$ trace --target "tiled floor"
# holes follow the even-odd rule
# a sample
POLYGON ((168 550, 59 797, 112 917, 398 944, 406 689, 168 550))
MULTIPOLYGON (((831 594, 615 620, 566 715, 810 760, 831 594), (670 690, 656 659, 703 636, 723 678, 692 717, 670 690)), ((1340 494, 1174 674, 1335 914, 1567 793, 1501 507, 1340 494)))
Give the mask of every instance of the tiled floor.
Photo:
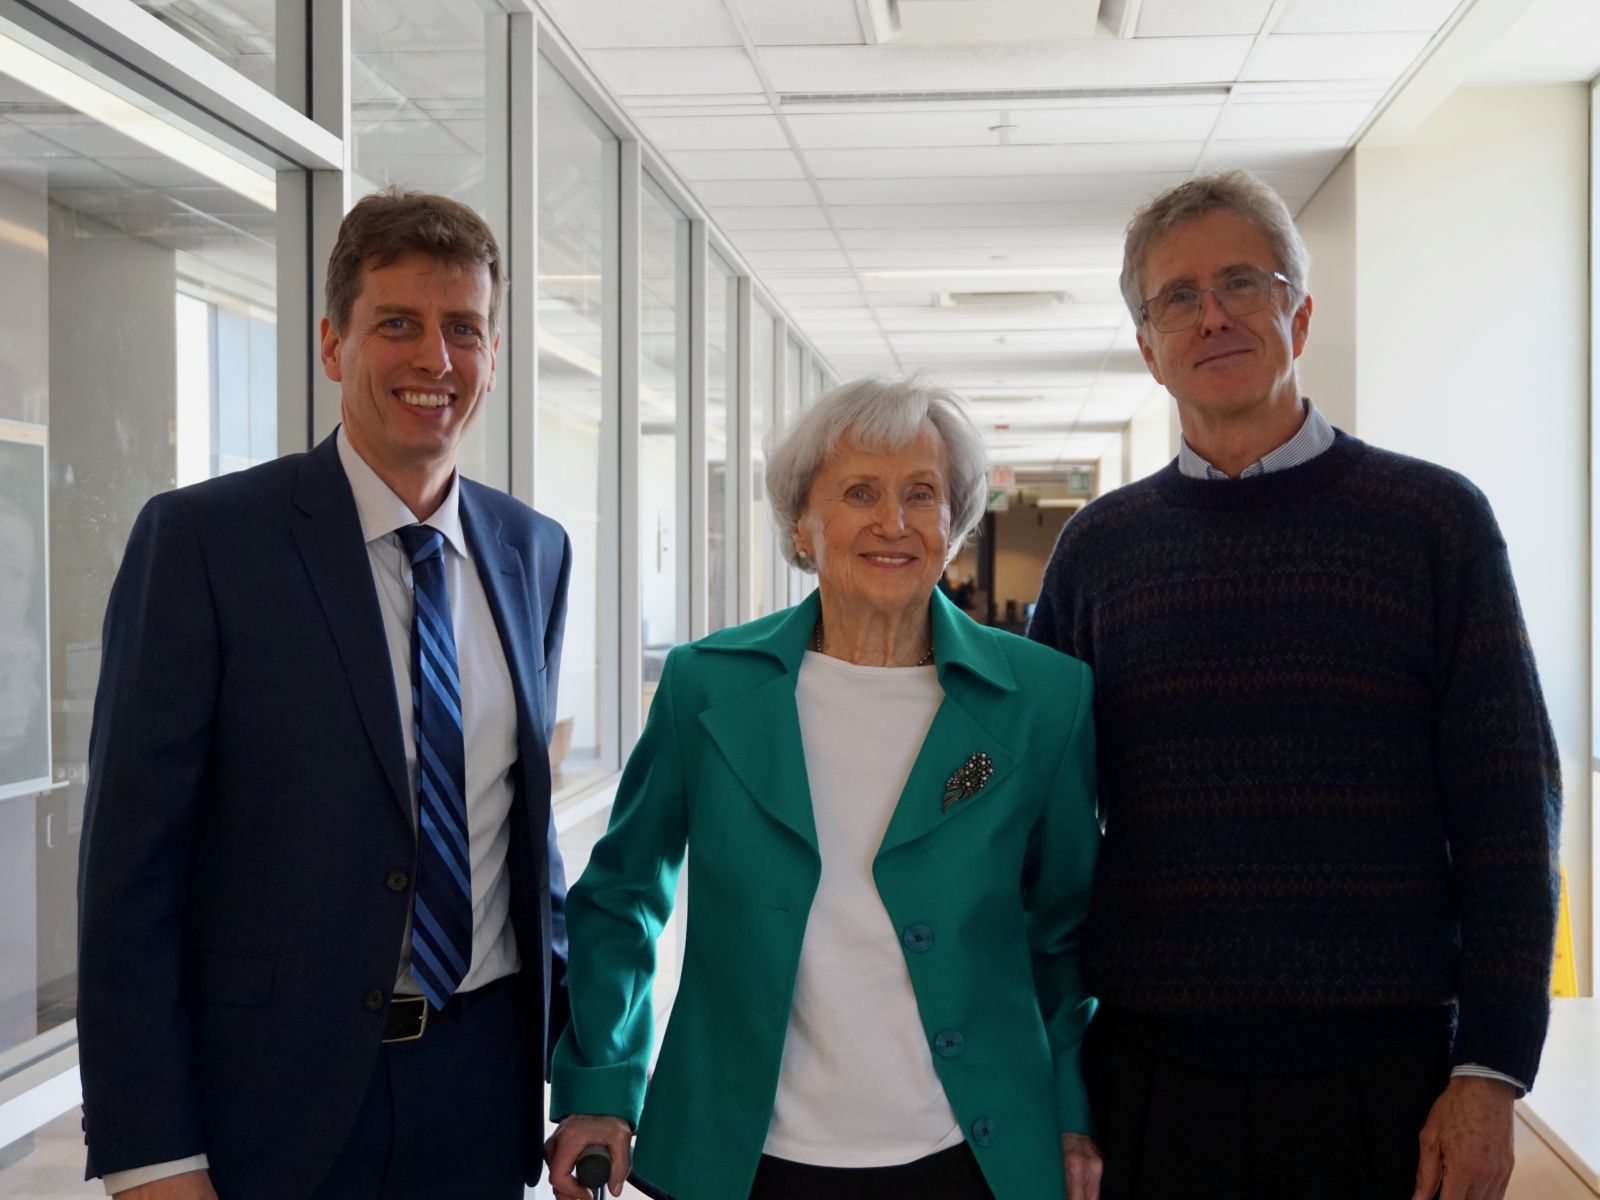
MULTIPOLYGON (((84 1151, 78 1111, 74 1110, 36 1131, 32 1149, 12 1161, 10 1154, 0 1152, 0 1160, 11 1164, 0 1168, 0 1198, 26 1198, 30 1200, 81 1200, 86 1197, 105 1197, 104 1189, 99 1183, 84 1181, 84 1151)), ((20 1147, 12 1147, 7 1150, 14 1152, 20 1147)))
MULTIPOLYGON (((39 1130, 35 1136, 33 1148, 8 1166, 0 1167, 0 1200, 81 1200, 92 1197, 104 1200, 105 1192, 99 1181, 83 1181, 84 1157, 78 1114, 76 1110, 39 1130)), ((528 1200, 549 1200, 552 1194, 542 1182, 539 1188, 527 1190, 528 1200)), ((643 1195, 630 1187, 624 1190, 625 1200, 644 1200, 643 1195)), ((0 1151, 0 1162, 10 1161, 5 1153, 0 1151)))

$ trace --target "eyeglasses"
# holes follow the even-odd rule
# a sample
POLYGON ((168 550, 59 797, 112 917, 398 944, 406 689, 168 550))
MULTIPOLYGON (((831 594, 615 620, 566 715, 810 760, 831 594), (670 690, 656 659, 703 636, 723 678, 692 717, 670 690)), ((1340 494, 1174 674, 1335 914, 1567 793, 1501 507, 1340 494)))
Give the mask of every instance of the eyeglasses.
POLYGON ((1265 308, 1271 300, 1274 285, 1280 283, 1290 287, 1290 280, 1280 272, 1252 267, 1240 267, 1231 272, 1223 282, 1213 287, 1201 288, 1186 284, 1175 285, 1142 302, 1142 316, 1160 332, 1176 332, 1192 328, 1201 318, 1206 292, 1214 294, 1224 311, 1231 316, 1245 316, 1265 308))

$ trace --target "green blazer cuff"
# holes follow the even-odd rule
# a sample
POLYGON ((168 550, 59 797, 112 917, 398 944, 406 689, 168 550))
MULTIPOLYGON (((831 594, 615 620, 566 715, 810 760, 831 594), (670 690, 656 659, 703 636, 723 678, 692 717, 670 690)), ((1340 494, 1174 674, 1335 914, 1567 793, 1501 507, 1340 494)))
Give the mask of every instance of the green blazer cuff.
POLYGON ((1088 1097, 1076 1053, 1069 1058, 1058 1058, 1055 1082, 1055 1097, 1058 1131, 1062 1133, 1078 1133, 1093 1136, 1093 1128, 1088 1097))
POLYGON ((553 1067, 550 1120, 557 1121, 572 1114, 615 1116, 637 1129, 643 1105, 647 1079, 644 1067, 631 1063, 586 1068, 557 1060, 553 1067))

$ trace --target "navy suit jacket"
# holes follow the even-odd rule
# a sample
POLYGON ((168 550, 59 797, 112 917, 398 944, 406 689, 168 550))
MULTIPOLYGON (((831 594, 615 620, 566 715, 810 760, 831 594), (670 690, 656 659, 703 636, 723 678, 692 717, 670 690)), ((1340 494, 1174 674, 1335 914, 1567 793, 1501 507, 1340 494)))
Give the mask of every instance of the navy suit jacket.
MULTIPOLYGON (((233 1200, 309 1193, 342 1147, 375 1068, 411 899, 388 885, 395 870, 413 877, 417 846, 389 649, 354 500, 331 437, 314 450, 153 498, 137 520, 109 602, 89 758, 90 774, 80 870, 80 1056, 90 1176, 206 1153, 220 1194, 233 1200)), ((564 879, 551 819, 549 754, 571 549, 562 527, 505 494, 462 479, 460 516, 507 658, 515 695, 519 750, 508 852, 530 1111, 525 1150, 529 1183, 540 1171, 546 1048, 566 1025, 564 879)))

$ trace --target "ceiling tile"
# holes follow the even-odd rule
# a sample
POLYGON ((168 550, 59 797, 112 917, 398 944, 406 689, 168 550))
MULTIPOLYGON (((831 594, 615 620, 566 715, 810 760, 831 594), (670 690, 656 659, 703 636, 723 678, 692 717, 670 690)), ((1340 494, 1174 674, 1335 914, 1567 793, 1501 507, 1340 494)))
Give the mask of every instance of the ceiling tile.
POLYGON ((1006 46, 877 46, 818 48, 763 48, 759 53, 774 87, 781 92, 961 92, 975 90, 1060 88, 1065 80, 1078 88, 1212 83, 1237 77, 1253 42, 1250 37, 1197 38, 1086 39, 1078 41, 1006 46))
POLYGON ((1064 247, 1068 246, 1113 248, 1120 254, 1122 240, 1120 228, 1084 226, 999 226, 943 227, 926 227, 841 230, 840 239, 851 250, 883 250, 899 248, 978 248, 992 251, 1018 247, 1064 247))
POLYGON ((796 229, 755 229, 736 232, 732 238, 743 252, 761 249, 784 250, 837 250, 839 243, 833 232, 827 229, 800 228, 796 229))
POLYGON ((1255 35, 1260 31, 1274 0, 1207 0, 1202 5, 1190 0, 1143 0, 1136 31, 1138 37, 1166 36, 1187 37, 1200 36, 1255 35))
POLYGON ((592 51, 587 57, 618 97, 706 95, 737 93, 762 94, 761 82, 743 48, 696 48, 692 49, 617 49, 592 51))
POLYGON ((724 204, 716 207, 714 214, 716 222, 729 233, 755 229, 827 229, 829 220, 823 208, 814 203, 816 197, 810 196, 806 205, 745 207, 724 204))
POLYGON ((1209 133, 1222 102, 1163 106, 1138 105, 1016 110, 1008 108, 935 112, 882 111, 865 105, 842 113, 803 112, 785 115, 799 145, 807 149, 842 149, 880 147, 955 146, 996 146, 1001 136, 991 128, 1002 123, 1018 126, 1008 134, 1011 144, 1020 146, 1057 143, 1144 142, 1203 140, 1209 133))
POLYGON ((760 272, 771 272, 774 276, 779 272, 799 270, 848 270, 850 266, 842 252, 836 248, 831 250, 750 250, 745 253, 751 267, 760 272))
POLYGON ((1426 33, 1402 32, 1371 34, 1275 34, 1268 37, 1251 60, 1243 77, 1250 80, 1393 80, 1409 68, 1428 43, 1430 35, 1426 33))
POLYGON ((1359 33, 1435 31, 1445 23, 1456 9, 1469 0, 1290 0, 1275 28, 1276 33, 1359 33))
POLYGON ((947 247, 852 250, 850 259, 859 269, 968 268, 1071 266, 1120 266, 1122 250, 1120 245, 1086 247, 1015 247, 1000 249, 993 247, 947 247))
POLYGON ((1093 175, 1109 173, 1188 172, 1198 159, 1202 142, 1180 143, 1099 144, 1070 146, 994 146, 951 148, 820 150, 807 152, 807 161, 818 180, 878 178, 914 179, 923 177, 1093 175))
POLYGON ((693 181, 720 180, 783 180, 804 179, 804 172, 798 158, 790 150, 682 150, 668 152, 669 161, 687 179, 693 181))
POLYGON ((791 0, 738 0, 738 7, 757 45, 861 45, 865 41, 856 0, 804 0, 803 4, 791 0))
POLYGON ((649 141, 662 151, 687 150, 730 150, 787 149, 789 143, 777 118, 770 115, 741 115, 735 116, 661 117, 643 116, 639 122, 649 141))
POLYGON ((1375 106, 1371 101, 1329 102, 1305 102, 1283 99, 1270 101, 1235 101, 1219 119, 1216 129, 1217 139, 1289 139, 1300 138, 1348 141, 1373 112, 1375 106))
POLYGON ((738 46, 742 43, 722 0, 674 0, 669 4, 654 0, 606 0, 601 4, 590 0, 544 0, 547 7, 564 33, 585 49, 624 47, 738 46))
POLYGON ((833 221, 841 228, 879 229, 909 227, 932 227, 954 224, 989 225, 1027 225, 1055 222, 1070 224, 1113 224, 1119 232, 1130 216, 1133 206, 1120 196, 1104 199, 1064 203, 934 203, 922 202, 837 205, 832 208, 833 221))
POLYGON ((1199 169, 1211 170, 1237 167, 1254 171, 1271 170, 1314 171, 1327 172, 1335 167, 1348 150, 1345 141, 1255 141, 1219 140, 1212 143, 1199 169))
POLYGON ((1128 175, 1121 174, 914 179, 835 179, 818 183, 826 203, 843 205, 972 203, 980 204, 1013 202, 1028 203, 1116 199, 1129 213, 1142 198, 1183 181, 1185 171, 1128 175))
POLYGON ((700 183, 694 189, 697 196, 702 202, 714 208, 721 205, 742 206, 797 206, 815 202, 816 198, 810 185, 802 180, 747 180, 743 181, 716 181, 700 183))

